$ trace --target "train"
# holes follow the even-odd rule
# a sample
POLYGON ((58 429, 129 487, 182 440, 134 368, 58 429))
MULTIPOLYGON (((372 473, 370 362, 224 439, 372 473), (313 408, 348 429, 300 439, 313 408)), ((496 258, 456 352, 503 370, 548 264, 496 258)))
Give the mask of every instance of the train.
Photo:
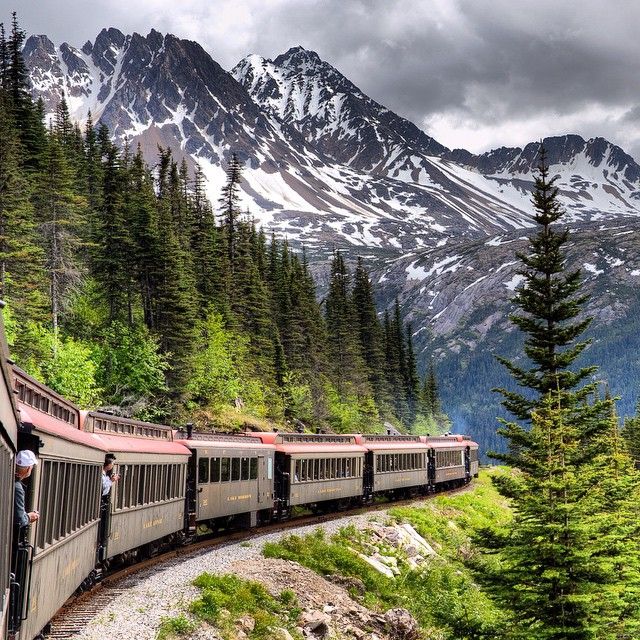
POLYGON ((1 637, 16 640, 42 639, 53 616, 76 591, 90 587, 111 567, 144 559, 172 546, 185 544, 204 535, 231 528, 248 528, 291 518, 297 508, 326 513, 373 503, 377 497, 396 499, 462 486, 478 475, 478 445, 465 435, 430 437, 413 435, 273 433, 257 432, 238 434, 197 432, 191 425, 178 429, 95 411, 84 411, 11 363, 1 334, 0 472, 3 479, 0 500, 2 619, 1 637), (39 460, 25 486, 27 511, 38 509, 39 520, 13 534, 13 477, 16 451, 31 449, 39 460), (106 457, 115 458, 114 470, 120 478, 103 497, 102 478, 106 457))

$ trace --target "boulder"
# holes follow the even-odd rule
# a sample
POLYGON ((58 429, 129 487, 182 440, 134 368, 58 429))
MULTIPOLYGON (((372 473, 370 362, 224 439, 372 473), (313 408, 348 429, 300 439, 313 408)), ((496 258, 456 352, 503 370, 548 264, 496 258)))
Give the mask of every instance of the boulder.
POLYGON ((408 610, 400 608, 388 610, 385 614, 385 619, 388 630, 392 638, 399 640, 417 640, 420 636, 419 625, 408 610))
POLYGON ((301 621, 303 629, 307 635, 311 634, 313 637, 320 638, 326 637, 329 633, 329 627, 331 620, 330 616, 323 612, 315 610, 302 612, 301 621))

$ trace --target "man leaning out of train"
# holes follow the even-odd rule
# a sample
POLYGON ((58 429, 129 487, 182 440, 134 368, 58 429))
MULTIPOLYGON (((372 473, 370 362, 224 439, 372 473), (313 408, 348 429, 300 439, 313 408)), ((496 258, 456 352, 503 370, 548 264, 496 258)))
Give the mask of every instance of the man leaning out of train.
POLYGON ((35 510, 27 513, 25 509, 25 489, 22 481, 30 476, 34 466, 37 464, 37 459, 34 453, 29 450, 23 450, 18 452, 16 457, 15 478, 14 509, 14 521, 16 528, 23 528, 39 519, 39 512, 35 510))

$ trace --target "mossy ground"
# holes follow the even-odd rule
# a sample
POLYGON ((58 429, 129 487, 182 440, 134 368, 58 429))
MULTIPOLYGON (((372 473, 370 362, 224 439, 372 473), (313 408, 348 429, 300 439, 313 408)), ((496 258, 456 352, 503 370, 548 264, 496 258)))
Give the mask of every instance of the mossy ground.
MULTIPOLYGON (((442 495, 428 501, 421 507, 399 507, 390 509, 389 518, 394 521, 411 523, 416 529, 437 551, 438 556, 427 561, 423 568, 413 570, 401 562, 401 574, 393 579, 382 575, 358 556, 356 550, 367 551, 367 541, 362 533, 350 526, 328 539, 321 530, 305 537, 291 536, 278 543, 265 545, 264 555, 295 561, 323 575, 339 574, 361 580, 366 591, 362 597, 354 590, 351 596, 360 599, 365 606, 380 610, 399 607, 407 608, 419 622, 429 638, 447 640, 483 640, 500 636, 507 621, 474 580, 474 572, 491 559, 483 558, 475 549, 472 541, 474 532, 491 523, 506 522, 511 516, 508 506, 492 486, 489 473, 483 472, 470 490, 456 495, 442 495)), ((386 554, 399 553, 384 547, 381 552, 386 554)))

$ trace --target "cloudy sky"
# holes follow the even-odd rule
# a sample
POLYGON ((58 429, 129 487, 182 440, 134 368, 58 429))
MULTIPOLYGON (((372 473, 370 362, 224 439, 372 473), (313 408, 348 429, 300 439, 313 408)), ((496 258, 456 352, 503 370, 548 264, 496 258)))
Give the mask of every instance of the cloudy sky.
POLYGON ((223 67, 229 69, 244 55, 254 52, 271 59, 295 44, 316 51, 374 99, 411 120, 444 145, 480 151, 504 145, 521 145, 548 135, 577 133, 585 137, 604 136, 640 159, 640 39, 637 34, 640 17, 639 0, 0 0, 4 21, 15 7, 27 33, 46 33, 57 43, 64 41, 80 46, 106 26, 114 26, 126 33, 155 29, 199 41, 223 67))

